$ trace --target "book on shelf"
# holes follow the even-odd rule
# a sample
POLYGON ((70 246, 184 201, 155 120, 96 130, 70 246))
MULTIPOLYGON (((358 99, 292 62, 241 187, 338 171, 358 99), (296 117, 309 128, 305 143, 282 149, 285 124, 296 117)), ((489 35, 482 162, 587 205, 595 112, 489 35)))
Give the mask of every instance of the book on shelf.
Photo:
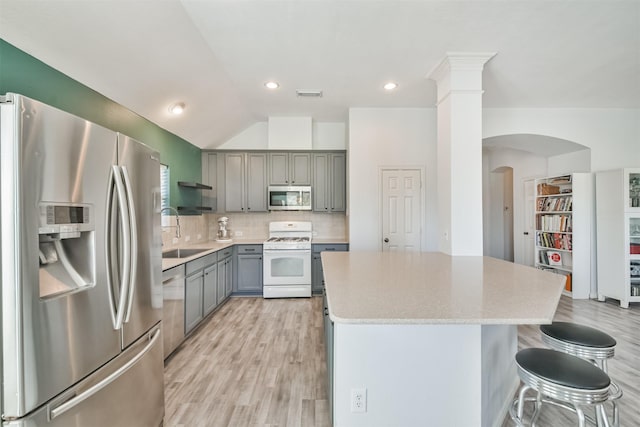
POLYGON ((536 206, 536 210, 539 212, 560 211, 565 212, 570 212, 572 209, 572 196, 568 195, 567 196, 551 197, 541 197, 537 199, 536 206))
POLYGON ((541 215, 537 217, 536 221, 537 229, 544 231, 571 232, 572 226, 572 220, 571 216, 558 214, 553 215, 541 215))
POLYGON ((547 264, 551 266, 561 266, 563 265, 562 258, 562 254, 561 252, 553 251, 545 251, 546 259, 547 257, 548 262, 547 264))
POLYGON ((548 248, 572 251, 572 239, 571 235, 557 232, 539 232, 536 237, 536 242, 537 246, 548 248))

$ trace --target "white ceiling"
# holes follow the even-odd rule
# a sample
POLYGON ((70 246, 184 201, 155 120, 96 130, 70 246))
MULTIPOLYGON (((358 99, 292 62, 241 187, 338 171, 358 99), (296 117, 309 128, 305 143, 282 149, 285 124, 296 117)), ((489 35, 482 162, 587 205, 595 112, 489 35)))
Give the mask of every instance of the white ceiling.
POLYGON ((640 108, 640 1, 593 0, 589 1, 500 1, 286 0, 208 0, 126 0, 62 1, 0 0, 0 37, 64 73, 200 147, 211 149, 255 122, 265 120, 270 116, 310 116, 317 121, 346 121, 349 107, 433 107, 435 103, 435 84, 425 76, 450 51, 499 52, 484 68, 484 107, 545 107, 640 108), (318 99, 296 98, 295 89, 323 90, 324 96, 318 99), (183 116, 170 116, 167 111, 169 103, 184 101, 188 106, 183 116), (400 84, 394 93, 385 93, 381 85, 391 79, 400 84), (271 78, 281 83, 280 90, 269 92, 262 85, 271 78))

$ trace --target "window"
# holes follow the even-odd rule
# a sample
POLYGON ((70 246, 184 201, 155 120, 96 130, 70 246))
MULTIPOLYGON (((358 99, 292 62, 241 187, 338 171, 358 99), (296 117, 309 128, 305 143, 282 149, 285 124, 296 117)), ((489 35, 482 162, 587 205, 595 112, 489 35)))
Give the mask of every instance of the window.
POLYGON ((168 165, 160 164, 160 176, 161 198, 161 210, 170 206, 169 201, 169 169, 168 165))

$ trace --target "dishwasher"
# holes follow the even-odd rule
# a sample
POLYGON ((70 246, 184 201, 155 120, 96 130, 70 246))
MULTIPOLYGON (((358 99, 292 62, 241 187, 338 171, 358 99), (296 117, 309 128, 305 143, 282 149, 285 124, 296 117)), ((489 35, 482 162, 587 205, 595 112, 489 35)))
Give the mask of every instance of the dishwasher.
POLYGON ((162 319, 164 357, 165 359, 181 344, 184 339, 184 309, 185 287, 185 265, 180 265, 163 272, 163 280, 162 284, 163 294, 163 321, 162 319))

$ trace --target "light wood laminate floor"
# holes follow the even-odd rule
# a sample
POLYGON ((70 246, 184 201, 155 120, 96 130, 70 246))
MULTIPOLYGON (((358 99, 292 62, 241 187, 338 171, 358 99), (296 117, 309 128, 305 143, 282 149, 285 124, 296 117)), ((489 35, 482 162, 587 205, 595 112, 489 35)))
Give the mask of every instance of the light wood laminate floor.
POLYGON ((212 315, 177 351, 165 365, 165 427, 184 426, 216 426, 329 427, 322 308, 322 298, 295 299, 233 298, 212 315))
MULTIPOLYGON (((623 391, 623 395, 619 402, 621 427, 635 427, 640 425, 640 304, 633 304, 627 309, 620 308, 618 301, 608 299, 605 303, 592 300, 573 300, 566 296, 562 296, 554 320, 573 322, 597 328, 613 336, 617 342, 614 358, 609 360, 608 367, 610 377, 619 384, 623 391)), ((538 423, 540 427, 548 426, 559 427, 578 425, 576 414, 550 405, 544 405, 538 423)), ((520 326, 518 330, 519 334, 519 349, 533 347, 545 347, 541 340, 538 326, 520 326)), ((502 427, 515 426, 508 415, 502 427)))
MULTIPOLYGON (((165 366, 165 426, 290 427, 329 427, 326 386, 321 297, 308 299, 285 299, 233 298, 186 340, 165 366)), ((620 401, 621 427, 640 426, 640 374, 640 305, 633 303, 629 309, 621 309, 615 301, 609 300, 605 303, 589 300, 575 300, 562 296, 555 320, 571 321, 596 327, 614 336, 618 342, 615 358, 609 362, 610 375, 623 387, 624 395, 620 401)), ((553 407, 545 407, 538 426, 577 426, 574 414, 553 407)), ((537 326, 519 327, 519 348, 542 346, 537 326)), ((509 427, 514 425, 507 415, 502 427, 509 427)))

